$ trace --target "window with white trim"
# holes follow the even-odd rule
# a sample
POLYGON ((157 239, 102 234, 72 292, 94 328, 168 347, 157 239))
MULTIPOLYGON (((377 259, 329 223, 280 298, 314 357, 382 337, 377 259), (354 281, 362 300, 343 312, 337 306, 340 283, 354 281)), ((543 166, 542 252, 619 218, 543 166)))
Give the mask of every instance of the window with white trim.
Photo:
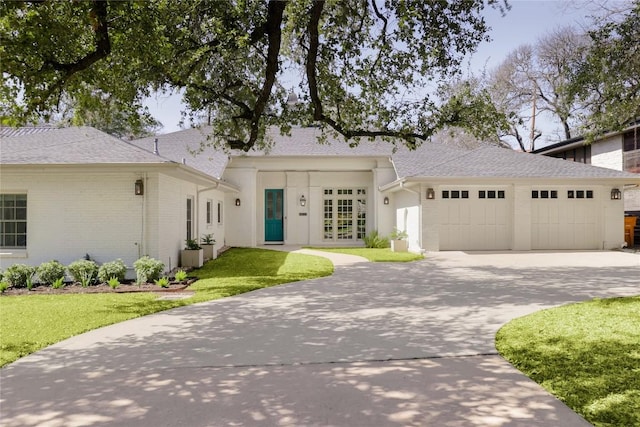
POLYGON ((213 206, 213 201, 209 199, 206 203, 206 224, 210 226, 213 222, 213 210, 212 212, 213 206))
POLYGON ((332 240, 336 241, 349 240, 363 240, 366 234, 366 228, 367 202, 366 189, 362 188, 332 188, 328 189, 324 189, 323 206, 323 236, 324 240, 332 240))
POLYGON ((24 249, 27 247, 27 194, 0 194, 0 248, 24 249))
POLYGON ((223 205, 222 201, 218 201, 217 204, 217 222, 218 224, 222 224, 223 222, 223 205))

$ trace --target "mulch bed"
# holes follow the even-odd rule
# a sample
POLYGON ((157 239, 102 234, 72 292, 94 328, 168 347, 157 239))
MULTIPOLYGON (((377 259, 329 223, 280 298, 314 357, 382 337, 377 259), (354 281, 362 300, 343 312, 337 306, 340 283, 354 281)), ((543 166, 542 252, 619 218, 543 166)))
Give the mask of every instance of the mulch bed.
POLYGON ((158 293, 177 292, 183 291, 197 279, 190 279, 184 282, 171 282, 168 287, 163 288, 153 283, 147 283, 138 285, 134 282, 127 282, 123 283, 114 290, 109 285, 105 283, 83 287, 79 284, 69 284, 59 289, 55 289, 50 286, 34 286, 30 291, 26 288, 9 288, 1 295, 40 295, 63 294, 88 293, 127 293, 150 292, 158 293))

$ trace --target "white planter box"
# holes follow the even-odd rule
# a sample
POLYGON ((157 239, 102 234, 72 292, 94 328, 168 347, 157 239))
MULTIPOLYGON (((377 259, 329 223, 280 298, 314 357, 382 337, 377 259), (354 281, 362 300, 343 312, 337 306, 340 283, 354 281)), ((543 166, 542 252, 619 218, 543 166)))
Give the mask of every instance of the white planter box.
POLYGON ((214 245, 201 244, 200 246, 201 246, 204 252, 203 256, 205 261, 211 260, 216 258, 216 252, 214 249, 214 245))
POLYGON ((405 240, 391 240, 391 250, 394 252, 407 252, 408 250, 408 242, 405 240))
POLYGON ((204 262, 203 249, 198 250, 181 250, 181 267, 188 267, 197 268, 202 267, 204 262))

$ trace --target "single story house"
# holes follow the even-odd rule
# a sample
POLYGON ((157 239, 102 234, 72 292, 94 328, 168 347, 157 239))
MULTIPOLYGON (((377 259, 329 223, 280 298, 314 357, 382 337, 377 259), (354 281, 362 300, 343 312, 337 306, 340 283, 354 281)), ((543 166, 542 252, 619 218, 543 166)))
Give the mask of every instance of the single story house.
POLYGON ((228 153, 208 147, 193 155, 207 140, 207 128, 188 130, 126 142, 89 127, 52 129, 45 132, 0 138, 0 202, 1 212, 0 269, 19 261, 34 265, 54 258, 66 264, 87 254, 101 263, 121 257, 128 265, 145 253, 161 260, 170 268, 176 267, 185 239, 213 233, 218 245, 254 247, 269 244, 312 245, 324 246, 361 245, 364 237, 374 229, 386 236, 395 228, 407 231, 411 251, 470 250, 598 249, 619 248, 624 241, 622 196, 625 189, 640 185, 640 175, 489 146, 469 150, 428 142, 413 151, 381 141, 363 141, 354 149, 342 140, 329 137, 324 144, 317 144, 318 128, 294 128, 287 137, 272 131, 270 149, 228 153))

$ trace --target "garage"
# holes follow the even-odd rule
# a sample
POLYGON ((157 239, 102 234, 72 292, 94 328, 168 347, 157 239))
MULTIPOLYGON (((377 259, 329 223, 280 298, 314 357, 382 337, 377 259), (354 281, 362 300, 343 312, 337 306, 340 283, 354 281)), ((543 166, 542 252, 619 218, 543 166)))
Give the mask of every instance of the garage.
POLYGON ((601 245, 599 221, 599 211, 594 190, 587 188, 533 188, 531 192, 531 198, 532 216, 531 220, 532 230, 532 249, 544 250, 549 249, 599 249, 601 245))
POLYGON ((507 187, 495 187, 444 187, 440 189, 439 217, 440 231, 440 250, 507 250, 511 248, 512 234, 510 196, 507 187))

